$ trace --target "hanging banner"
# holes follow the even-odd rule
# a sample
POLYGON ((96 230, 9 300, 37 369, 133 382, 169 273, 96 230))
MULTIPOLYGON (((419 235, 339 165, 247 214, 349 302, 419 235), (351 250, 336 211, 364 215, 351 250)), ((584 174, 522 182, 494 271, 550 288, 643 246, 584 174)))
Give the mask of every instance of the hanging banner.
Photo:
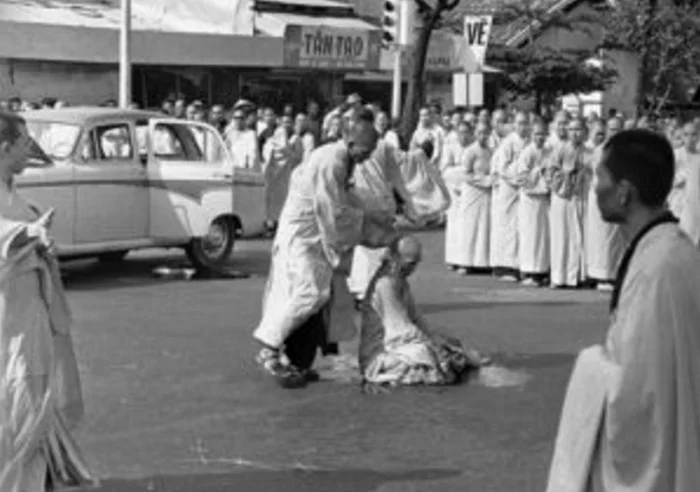
POLYGON ((464 23, 464 36, 466 44, 466 50, 464 58, 464 68, 466 73, 478 73, 483 71, 483 67, 485 63, 487 49, 493 21, 492 16, 465 16, 464 23))

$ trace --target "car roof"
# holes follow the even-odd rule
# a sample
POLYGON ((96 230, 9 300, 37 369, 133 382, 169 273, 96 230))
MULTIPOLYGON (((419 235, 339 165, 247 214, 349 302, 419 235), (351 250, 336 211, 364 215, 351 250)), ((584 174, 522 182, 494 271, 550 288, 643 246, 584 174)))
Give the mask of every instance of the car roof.
POLYGON ((23 118, 29 122, 34 121, 44 121, 79 125, 83 125, 107 119, 127 119, 131 120, 147 118, 170 118, 158 112, 126 109, 84 106, 76 106, 57 109, 44 109, 28 111, 21 114, 23 118))

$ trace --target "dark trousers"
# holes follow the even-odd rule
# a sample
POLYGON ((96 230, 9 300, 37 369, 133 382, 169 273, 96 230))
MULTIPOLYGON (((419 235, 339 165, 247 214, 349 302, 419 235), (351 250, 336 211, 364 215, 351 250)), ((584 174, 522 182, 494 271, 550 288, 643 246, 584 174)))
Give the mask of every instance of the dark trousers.
POLYGON ((292 365, 301 370, 311 369, 319 347, 325 347, 327 338, 327 315, 325 307, 312 316, 289 336, 285 342, 285 353, 292 365))

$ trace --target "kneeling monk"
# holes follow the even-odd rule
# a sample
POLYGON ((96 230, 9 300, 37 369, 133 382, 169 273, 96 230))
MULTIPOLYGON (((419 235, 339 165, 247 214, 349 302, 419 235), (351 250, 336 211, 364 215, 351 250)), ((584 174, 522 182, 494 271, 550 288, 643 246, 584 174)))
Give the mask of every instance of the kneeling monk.
POLYGON ((370 282, 362 309, 359 365, 365 382, 374 384, 407 385, 427 384, 436 385, 457 383, 467 371, 478 368, 486 362, 476 351, 464 349, 459 341, 430 332, 426 321, 417 309, 407 279, 414 271, 421 258, 421 245, 414 237, 406 236, 393 243, 389 249, 386 257, 370 282))

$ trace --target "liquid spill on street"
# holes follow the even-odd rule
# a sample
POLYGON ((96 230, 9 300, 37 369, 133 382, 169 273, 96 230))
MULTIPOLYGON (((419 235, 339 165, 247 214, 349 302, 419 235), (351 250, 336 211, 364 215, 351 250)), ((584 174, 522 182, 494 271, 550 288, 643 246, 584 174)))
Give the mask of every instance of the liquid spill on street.
MULTIPOLYGON (((323 380, 341 383, 360 383, 361 381, 357 357, 351 354, 345 354, 337 356, 323 358, 319 361, 316 368, 323 380)), ((490 388, 523 387, 532 377, 526 370, 509 368, 498 365, 492 365, 483 368, 470 380, 478 385, 490 388)))

